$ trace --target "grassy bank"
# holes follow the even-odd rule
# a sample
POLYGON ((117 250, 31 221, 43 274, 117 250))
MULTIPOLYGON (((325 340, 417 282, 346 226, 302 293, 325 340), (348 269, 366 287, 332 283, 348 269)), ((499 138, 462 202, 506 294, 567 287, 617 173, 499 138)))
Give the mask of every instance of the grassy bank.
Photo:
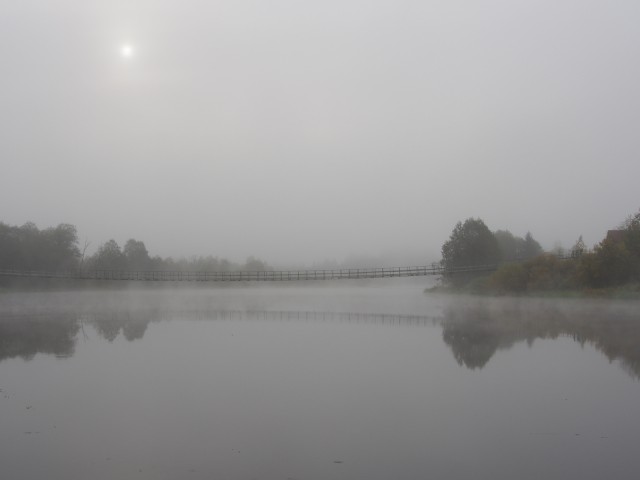
POLYGON ((440 293, 474 295, 502 297, 551 298, 601 298, 627 300, 640 300, 640 283, 636 282, 614 287, 598 288, 575 288, 553 289, 544 289, 520 291, 519 292, 493 288, 490 281, 490 276, 477 279, 464 286, 438 285, 424 290, 425 293, 440 293))

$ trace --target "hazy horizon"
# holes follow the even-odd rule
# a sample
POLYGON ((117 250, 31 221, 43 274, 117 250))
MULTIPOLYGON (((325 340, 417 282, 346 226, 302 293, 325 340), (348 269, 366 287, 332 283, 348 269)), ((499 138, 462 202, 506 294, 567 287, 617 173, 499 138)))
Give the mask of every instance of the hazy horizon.
POLYGON ((457 221, 481 217, 491 230, 507 229, 521 237, 529 230, 545 249, 571 246, 581 234, 590 248, 638 208, 640 76, 640 3, 631 1, 441 2, 347 0, 322 2, 260 1, 180 2, 165 0, 94 2, 67 0, 57 2, 0 0, 0 169, 0 221, 18 226, 30 220, 42 228, 68 222, 77 226, 80 242, 91 241, 91 251, 112 237, 122 245, 129 237, 144 241, 151 254, 163 256, 213 255, 239 261, 252 254, 274 265, 303 264, 354 257, 395 257, 400 261, 435 260, 457 221))

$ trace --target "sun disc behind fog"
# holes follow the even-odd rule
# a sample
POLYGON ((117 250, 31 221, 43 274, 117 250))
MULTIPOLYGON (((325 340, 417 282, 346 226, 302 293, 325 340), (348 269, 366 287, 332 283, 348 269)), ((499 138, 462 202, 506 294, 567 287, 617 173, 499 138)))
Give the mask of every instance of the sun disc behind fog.
POLYGON ((124 44, 121 46, 120 53, 123 59, 128 59, 134 56, 134 49, 132 45, 130 44, 124 44))

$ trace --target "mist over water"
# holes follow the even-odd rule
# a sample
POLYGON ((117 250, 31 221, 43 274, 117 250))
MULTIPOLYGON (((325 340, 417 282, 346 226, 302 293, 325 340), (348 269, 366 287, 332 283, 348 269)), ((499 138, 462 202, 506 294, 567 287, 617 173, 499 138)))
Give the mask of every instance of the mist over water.
POLYGON ((638 209, 640 80, 640 2, 636 0, 421 1, 413 0, 234 0, 198 1, 154 0, 0 0, 0 480, 224 479, 228 480, 637 479, 640 447, 640 309, 637 301, 484 298, 434 293, 435 278, 416 275, 442 274, 443 286, 488 294, 638 297, 640 293, 640 213, 638 209))
POLYGON ((339 282, 320 286, 233 288, 141 288, 129 290, 5 294, 0 302, 0 465, 9 478, 162 478, 369 478, 604 478, 633 478, 635 454, 640 443, 640 352, 640 318, 634 302, 494 299, 423 294, 417 282, 349 286, 339 282))

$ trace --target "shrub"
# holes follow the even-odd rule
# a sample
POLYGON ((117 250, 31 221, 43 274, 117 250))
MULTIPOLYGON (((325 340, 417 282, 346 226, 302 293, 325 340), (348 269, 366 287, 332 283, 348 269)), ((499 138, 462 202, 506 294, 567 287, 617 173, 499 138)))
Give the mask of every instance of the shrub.
POLYGON ((489 277, 488 283, 491 289, 501 293, 522 293, 527 290, 528 276, 528 272, 524 265, 520 264, 508 264, 503 266, 495 272, 489 277))

